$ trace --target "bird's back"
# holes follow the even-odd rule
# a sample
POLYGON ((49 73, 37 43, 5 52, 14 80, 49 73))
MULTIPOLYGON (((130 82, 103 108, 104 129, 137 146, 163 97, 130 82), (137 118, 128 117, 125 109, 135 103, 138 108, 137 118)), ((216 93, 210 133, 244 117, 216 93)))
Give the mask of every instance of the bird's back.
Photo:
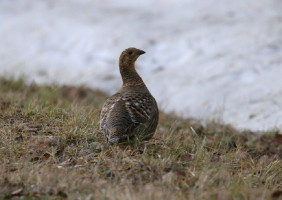
POLYGON ((107 100, 104 105, 102 110, 101 115, 100 127, 109 141, 113 140, 113 141, 117 140, 120 141, 124 140, 129 139, 134 136, 139 136, 143 138, 150 138, 153 134, 155 130, 158 123, 158 109, 157 104, 153 96, 148 92, 143 92, 131 90, 131 91, 120 92, 114 95, 107 100))

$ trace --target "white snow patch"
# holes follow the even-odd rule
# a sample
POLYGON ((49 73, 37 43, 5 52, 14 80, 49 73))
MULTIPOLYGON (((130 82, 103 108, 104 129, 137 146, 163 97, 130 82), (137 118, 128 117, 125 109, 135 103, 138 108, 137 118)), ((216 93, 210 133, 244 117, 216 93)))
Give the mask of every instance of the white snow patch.
POLYGON ((161 108, 168 112, 173 111, 181 115, 198 118, 204 120, 218 118, 239 128, 257 130, 266 130, 276 128, 282 130, 282 25, 282 2, 278 0, 211 0, 207 1, 187 0, 170 1, 166 0, 147 0, 139 1, 121 0, 117 1, 73 0, 48 0, 44 1, 24 0, 1 0, 0 5, 0 75, 17 77, 24 75, 28 82, 85 85, 103 90, 111 94, 118 90, 121 84, 121 80, 118 69, 118 57, 123 49, 133 46, 144 50, 148 53, 141 56, 137 63, 137 68, 151 92, 156 98, 161 108))

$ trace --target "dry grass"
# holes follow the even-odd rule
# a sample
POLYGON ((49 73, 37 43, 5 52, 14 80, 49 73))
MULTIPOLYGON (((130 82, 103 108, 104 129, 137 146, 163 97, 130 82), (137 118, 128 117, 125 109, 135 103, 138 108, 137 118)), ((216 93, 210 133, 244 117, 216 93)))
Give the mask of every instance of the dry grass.
POLYGON ((83 88, 39 86, 34 85, 25 86, 22 80, 15 81, 0 79, 0 199, 148 199, 215 199, 219 200, 232 199, 281 199, 282 161, 282 136, 276 132, 265 133, 260 135, 250 132, 240 132, 228 126, 210 122, 204 128, 197 121, 180 119, 174 116, 161 113, 159 126, 156 134, 153 139, 148 142, 135 142, 128 146, 116 146, 110 147, 105 145, 103 136, 99 131, 99 115, 101 106, 106 97, 103 93, 83 88))

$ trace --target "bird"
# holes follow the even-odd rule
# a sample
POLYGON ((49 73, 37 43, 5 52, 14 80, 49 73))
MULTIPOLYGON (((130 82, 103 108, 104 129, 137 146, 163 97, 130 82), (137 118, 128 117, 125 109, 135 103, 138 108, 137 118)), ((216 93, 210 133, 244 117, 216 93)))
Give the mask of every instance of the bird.
POLYGON ((124 142, 130 142, 133 138, 137 138, 140 140, 147 140, 151 139, 155 132, 158 124, 159 116, 159 112, 157 102, 150 92, 142 79, 135 69, 135 62, 141 54, 145 54, 145 51, 132 47, 131 47, 124 50, 119 57, 119 68, 123 84, 120 90, 106 100, 103 105, 100 116, 100 129, 106 138, 107 143, 110 145, 115 145, 124 142))

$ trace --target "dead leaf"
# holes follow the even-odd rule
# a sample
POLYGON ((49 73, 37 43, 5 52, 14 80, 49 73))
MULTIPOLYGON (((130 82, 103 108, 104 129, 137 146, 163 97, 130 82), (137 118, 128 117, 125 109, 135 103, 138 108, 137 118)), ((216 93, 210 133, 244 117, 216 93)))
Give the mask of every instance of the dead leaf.
POLYGON ((51 154, 46 152, 47 153, 45 153, 41 156, 40 160, 46 160, 51 157, 51 154))
POLYGON ((278 191, 274 191, 271 196, 273 198, 278 199, 281 195, 282 197, 282 191, 280 190, 276 190, 278 191))

